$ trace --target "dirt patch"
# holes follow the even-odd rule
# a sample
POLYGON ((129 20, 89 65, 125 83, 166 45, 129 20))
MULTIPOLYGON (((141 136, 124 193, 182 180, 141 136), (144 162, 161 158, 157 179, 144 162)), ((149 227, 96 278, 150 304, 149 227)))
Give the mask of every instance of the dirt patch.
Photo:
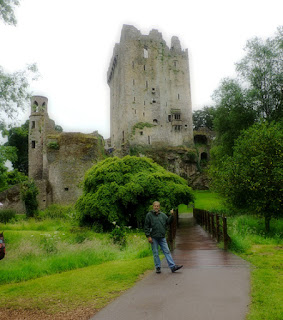
POLYGON ((1 308, 0 311, 0 320, 7 320, 5 319, 13 320, 39 320, 37 319, 44 320, 76 320, 78 319, 83 320, 87 320, 91 318, 95 314, 98 312, 98 309, 86 308, 80 308, 73 310, 69 312, 62 312, 54 314, 47 314, 46 312, 38 310, 28 310, 22 309, 16 310, 1 308))

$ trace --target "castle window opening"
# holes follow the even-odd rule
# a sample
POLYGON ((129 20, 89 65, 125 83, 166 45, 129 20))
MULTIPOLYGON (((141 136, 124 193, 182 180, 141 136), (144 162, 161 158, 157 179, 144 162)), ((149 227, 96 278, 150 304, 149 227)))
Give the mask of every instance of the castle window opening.
POLYGON ((42 106, 45 107, 46 103, 44 102, 43 101, 42 106))
POLYGON ((145 106, 145 102, 144 100, 144 104, 145 106))
POLYGON ((187 129, 187 125, 185 125, 185 129, 187 129))
POLYGON ((34 112, 38 112, 38 102, 36 101, 35 100, 33 106, 34 112))
POLYGON ((181 114, 176 114, 178 113, 174 114, 174 119, 177 120, 181 120, 181 114))
POLYGON ((175 131, 181 131, 181 125, 178 125, 174 126, 175 128, 174 127, 175 131))
POLYGON ((152 93, 154 94, 156 92, 154 87, 153 89, 152 87, 152 93))
POLYGON ((134 103, 135 101, 135 96, 134 98, 134 103))
POLYGON ((144 58, 146 58, 147 60, 148 56, 148 52, 147 48, 144 48, 144 58))
POLYGON ((146 81, 146 88, 148 88, 148 81, 146 81))
POLYGON ((35 121, 32 121, 32 129, 36 128, 35 127, 35 121))
POLYGON ((151 138, 152 137, 148 136, 148 143, 150 146, 151 142, 151 138))
POLYGON ((126 142, 125 141, 125 134, 123 130, 122 135, 122 143, 126 142))
POLYGON ((32 141, 32 148, 35 148, 35 141, 32 141))
POLYGON ((64 190, 67 191, 70 189, 67 187, 65 187, 64 190))
POLYGON ((178 100, 180 100, 180 94, 178 92, 178 100))
POLYGON ((140 131, 140 135, 143 135, 143 131, 140 131))
POLYGON ((157 124, 158 122, 158 120, 157 119, 153 119, 153 123, 157 124))
POLYGON ((133 85, 135 85, 135 79, 133 79, 133 85))
POLYGON ((153 98, 152 103, 156 103, 156 99, 155 101, 153 98))
POLYGON ((135 63, 134 65, 134 61, 132 61, 132 67, 134 70, 135 63))
POLYGON ((143 112, 143 117, 145 117, 145 112, 143 112))
POLYGON ((146 66, 144 64, 144 72, 146 70, 146 66))
POLYGON ((168 116, 168 121, 171 122, 172 121, 172 117, 170 113, 168 116))
POLYGON ((174 67, 177 67, 177 60, 175 60, 174 63, 174 67))

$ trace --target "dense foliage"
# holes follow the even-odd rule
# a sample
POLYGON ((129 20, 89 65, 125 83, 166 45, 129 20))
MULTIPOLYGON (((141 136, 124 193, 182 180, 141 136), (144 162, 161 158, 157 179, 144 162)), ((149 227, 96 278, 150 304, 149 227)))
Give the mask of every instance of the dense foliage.
POLYGON ((234 142, 243 130, 248 128, 255 123, 261 120, 275 121, 278 122, 283 118, 283 96, 282 92, 283 82, 283 27, 279 27, 275 36, 264 40, 257 38, 249 40, 245 48, 246 54, 240 62, 236 64, 237 79, 231 79, 227 78, 222 81, 219 87, 213 94, 213 99, 215 102, 215 108, 213 124, 213 128, 216 133, 216 144, 221 147, 217 151, 219 156, 225 154, 232 155, 234 142))
POLYGON ((198 110, 194 110, 193 113, 193 125, 195 130, 198 130, 203 127, 208 129, 213 130, 213 126, 214 114, 215 110, 214 107, 208 107, 206 106, 202 108, 204 109, 198 110))
POLYGON ((169 172, 148 158, 142 157, 127 156, 121 159, 116 157, 109 158, 99 163, 91 168, 86 175, 84 182, 84 190, 83 195, 77 200, 76 207, 81 223, 86 224, 98 224, 102 225, 104 229, 112 229, 114 221, 120 225, 142 226, 146 214, 154 200, 159 200, 163 211, 168 212, 170 209, 175 208, 181 203, 187 204, 193 200, 193 195, 185 180, 178 176, 169 172))
POLYGON ((34 217, 38 212, 38 205, 37 196, 39 192, 39 191, 34 181, 30 179, 31 180, 24 181, 21 186, 21 197, 24 202, 26 210, 26 216, 29 217, 34 217))
POLYGON ((283 206, 282 202, 283 196, 283 190, 282 186, 283 176, 283 129, 281 124, 270 124, 264 122, 255 125, 244 131, 236 141, 232 156, 223 157, 215 164, 211 166, 210 171, 213 181, 214 186, 218 192, 222 194, 234 208, 248 210, 247 212, 258 214, 265 217, 266 227, 268 232, 271 217, 278 218, 283 216, 283 206))
POLYGON ((0 19, 1 19, 6 23, 10 25, 16 25, 17 21, 14 13, 15 7, 15 6, 19 5, 20 0, 0 0, 0 19))

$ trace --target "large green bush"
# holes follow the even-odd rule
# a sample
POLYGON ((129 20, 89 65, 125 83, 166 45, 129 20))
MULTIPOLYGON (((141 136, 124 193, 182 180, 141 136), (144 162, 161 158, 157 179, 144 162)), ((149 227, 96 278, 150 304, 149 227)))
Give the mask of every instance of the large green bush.
POLYGON ((92 167, 87 173, 84 182, 84 190, 83 194, 78 200, 76 204, 79 219, 82 224, 101 224, 105 230, 113 228, 113 222, 117 222, 120 225, 128 225, 142 227, 145 216, 154 200, 158 200, 161 204, 162 210, 166 212, 182 203, 188 204, 194 198, 190 188, 184 179, 174 174, 169 172, 148 158, 142 157, 127 156, 123 158, 112 157, 105 160, 92 167))

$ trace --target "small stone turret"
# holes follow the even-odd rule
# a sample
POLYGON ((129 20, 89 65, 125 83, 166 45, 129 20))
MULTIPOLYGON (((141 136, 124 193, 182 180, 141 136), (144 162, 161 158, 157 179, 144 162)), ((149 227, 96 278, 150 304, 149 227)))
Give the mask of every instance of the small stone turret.
POLYGON ((35 180, 44 179, 43 153, 45 138, 45 132, 46 130, 45 125, 47 121, 48 117, 47 111, 48 99, 42 96, 33 96, 31 99, 31 111, 29 127, 29 177, 35 180))

